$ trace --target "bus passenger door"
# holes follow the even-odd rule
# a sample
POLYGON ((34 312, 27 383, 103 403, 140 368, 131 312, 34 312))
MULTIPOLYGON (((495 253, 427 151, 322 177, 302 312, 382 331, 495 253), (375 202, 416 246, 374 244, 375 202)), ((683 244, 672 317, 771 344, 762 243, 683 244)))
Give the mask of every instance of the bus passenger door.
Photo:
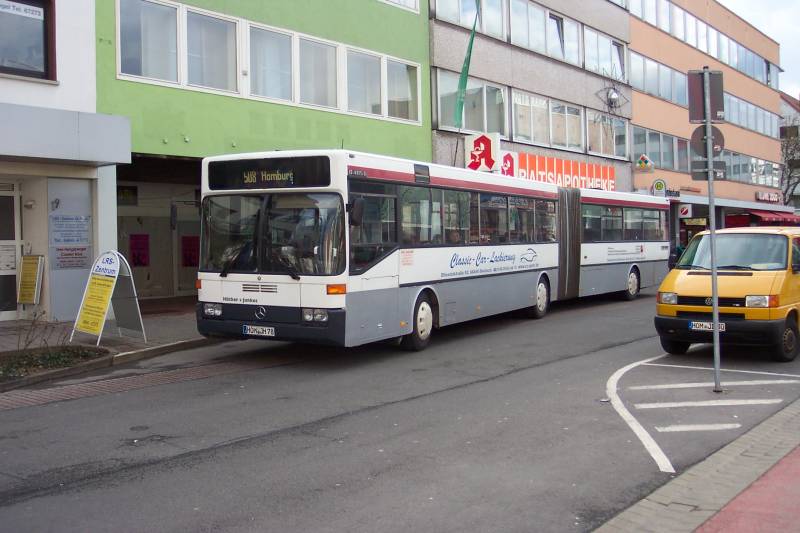
POLYGON ((559 247, 558 300, 576 298, 579 294, 581 253, 581 237, 582 233, 581 216, 580 189, 559 188, 559 247))

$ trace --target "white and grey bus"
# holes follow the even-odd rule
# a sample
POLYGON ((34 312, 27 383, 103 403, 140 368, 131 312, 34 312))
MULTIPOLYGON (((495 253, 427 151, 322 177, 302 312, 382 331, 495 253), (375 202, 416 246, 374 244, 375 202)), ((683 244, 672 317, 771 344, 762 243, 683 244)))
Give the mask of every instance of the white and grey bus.
POLYGON ((315 150, 242 154, 205 158, 202 167, 202 227, 197 316, 199 332, 209 336, 287 340, 354 346, 385 339, 399 339, 410 349, 424 349, 436 328, 519 309, 532 318, 544 317, 551 301, 617 291, 633 299, 642 287, 658 284, 667 271, 669 249, 667 233, 668 200, 644 195, 564 188, 538 182, 444 166, 341 150, 315 150))

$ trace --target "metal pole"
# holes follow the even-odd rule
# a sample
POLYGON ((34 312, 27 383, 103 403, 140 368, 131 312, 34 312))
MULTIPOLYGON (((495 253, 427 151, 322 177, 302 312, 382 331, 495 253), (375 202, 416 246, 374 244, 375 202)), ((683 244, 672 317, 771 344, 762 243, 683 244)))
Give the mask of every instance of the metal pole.
POLYGON ((716 253, 716 218, 714 196, 714 175, 712 129, 710 86, 710 74, 709 69, 706 65, 703 70, 705 123, 706 135, 706 153, 708 177, 709 222, 710 228, 711 263, 712 307, 712 318, 714 362, 714 392, 718 393, 722 392, 720 377, 720 350, 719 327, 719 312, 716 253))

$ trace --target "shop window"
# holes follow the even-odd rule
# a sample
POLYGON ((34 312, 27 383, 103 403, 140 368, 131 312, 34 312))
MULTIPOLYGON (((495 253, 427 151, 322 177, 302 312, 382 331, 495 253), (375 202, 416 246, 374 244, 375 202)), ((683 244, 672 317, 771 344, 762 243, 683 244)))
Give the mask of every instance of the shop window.
POLYGON ((387 59, 387 77, 388 111, 390 117, 414 121, 418 120, 418 111, 419 105, 417 68, 413 66, 387 59))
POLYGON ((177 8, 144 0, 120 0, 120 68, 122 73, 132 75, 173 82, 177 82, 177 8))
POLYGON ((348 111, 381 115, 381 61, 380 57, 369 54, 348 50, 347 55, 347 79, 348 111))
POLYGON ((237 91, 237 60, 236 37, 236 24, 231 21, 199 14, 190 11, 187 15, 188 69, 188 83, 192 85, 230 91, 237 91))
POLYGON ((514 91, 514 107, 515 127, 514 134, 515 140, 540 144, 548 144, 550 139, 549 134, 549 123, 548 100, 540 96, 523 93, 519 91, 514 91))
POLYGON ((582 117, 584 112, 581 108, 553 101, 550 102, 552 127, 551 136, 551 144, 558 147, 582 150, 583 146, 582 117))
POLYGON ((337 70, 336 47, 328 44, 301 38, 299 42, 300 84, 300 102, 308 104, 329 107, 337 107, 337 70))

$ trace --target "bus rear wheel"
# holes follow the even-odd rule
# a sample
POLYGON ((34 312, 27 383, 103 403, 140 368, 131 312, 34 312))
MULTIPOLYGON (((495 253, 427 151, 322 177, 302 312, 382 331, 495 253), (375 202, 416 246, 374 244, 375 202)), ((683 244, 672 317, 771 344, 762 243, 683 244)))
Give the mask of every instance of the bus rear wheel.
POLYGON ((639 294, 640 290, 640 276, 638 270, 635 268, 629 272, 626 287, 622 294, 625 300, 631 301, 637 298, 639 294))
POLYGON ((535 296, 536 300, 534 305, 525 309, 525 315, 527 318, 540 319, 546 315, 549 309, 550 300, 549 285, 545 279, 540 279, 537 284, 536 292, 535 296))
POLYGON ((419 295, 416 302, 413 315, 413 328, 412 332, 402 338, 401 345, 404 349, 411 351, 420 351, 426 348, 430 341, 434 323, 434 310, 427 294, 424 293, 419 295))

